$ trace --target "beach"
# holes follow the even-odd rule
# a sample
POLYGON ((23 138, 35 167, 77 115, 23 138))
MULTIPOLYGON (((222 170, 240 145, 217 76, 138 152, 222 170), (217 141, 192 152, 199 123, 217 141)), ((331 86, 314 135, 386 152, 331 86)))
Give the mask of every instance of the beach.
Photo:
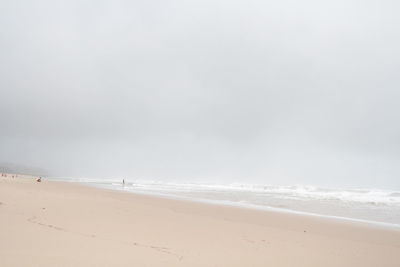
POLYGON ((400 229, 303 215, 208 204, 95 188, 73 183, 48 181, 44 178, 40 184, 33 178, 20 178, 0 177, 0 266, 214 266, 364 266, 400 266, 400 229))

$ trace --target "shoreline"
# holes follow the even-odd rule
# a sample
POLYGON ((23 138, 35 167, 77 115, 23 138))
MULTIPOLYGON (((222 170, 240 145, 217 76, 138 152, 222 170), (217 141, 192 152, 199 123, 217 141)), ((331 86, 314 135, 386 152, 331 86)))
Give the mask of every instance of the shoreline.
POLYGON ((92 182, 87 182, 60 180, 48 178, 47 181, 58 182, 64 182, 96 188, 101 189, 140 195, 160 198, 163 199, 170 199, 198 203, 202 203, 210 205, 215 205, 233 207, 270 212, 275 212, 279 214, 293 214, 301 216, 307 216, 331 220, 343 221, 351 223, 370 225, 372 227, 382 227, 396 230, 400 230, 400 224, 387 222, 363 219, 348 217, 316 213, 291 209, 260 205, 249 203, 236 202, 230 201, 209 199, 175 195, 171 193, 160 193, 149 191, 138 191, 114 188, 110 186, 105 186, 92 182))
POLYGON ((0 179, 0 266, 52 266, 56 265, 91 266, 258 266, 390 266, 397 267, 400 262, 400 230, 309 216, 256 210, 239 207, 192 202, 146 195, 134 194, 129 192, 97 188, 76 183, 50 181, 45 179, 39 184, 32 179, 7 179, 0 179))

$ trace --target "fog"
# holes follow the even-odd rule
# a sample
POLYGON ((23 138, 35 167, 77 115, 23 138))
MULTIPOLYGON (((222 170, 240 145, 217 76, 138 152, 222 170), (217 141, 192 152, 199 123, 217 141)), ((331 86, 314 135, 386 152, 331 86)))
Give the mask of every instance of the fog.
POLYGON ((54 176, 122 177, 191 182, 232 182, 278 184, 312 184, 326 186, 343 186, 400 188, 400 49, 400 2, 391 0, 371 1, 352 0, 324 1, 311 0, 299 1, 234 1, 223 0, 185 1, 181 0, 163 1, 17 1, 3 1, 0 17, 0 162, 44 168, 54 176))

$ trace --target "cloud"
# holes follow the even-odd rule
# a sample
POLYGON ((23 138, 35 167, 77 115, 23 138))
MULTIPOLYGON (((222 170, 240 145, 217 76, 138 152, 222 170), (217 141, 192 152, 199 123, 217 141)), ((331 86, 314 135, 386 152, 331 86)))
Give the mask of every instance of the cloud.
POLYGON ((400 21, 395 11, 400 5, 394 1, 337 1, 330 3, 318 1, 205 1, 197 2, 177 1, 68 1, 43 1, 39 3, 16 1, 6 3, 0 12, 0 96, 2 100, 0 107, 0 160, 49 168, 59 175, 101 175, 120 174, 138 176, 189 179, 245 179, 249 181, 324 184, 330 183, 364 185, 398 186, 400 146, 399 109, 396 101, 399 97, 398 63, 400 59, 400 21))

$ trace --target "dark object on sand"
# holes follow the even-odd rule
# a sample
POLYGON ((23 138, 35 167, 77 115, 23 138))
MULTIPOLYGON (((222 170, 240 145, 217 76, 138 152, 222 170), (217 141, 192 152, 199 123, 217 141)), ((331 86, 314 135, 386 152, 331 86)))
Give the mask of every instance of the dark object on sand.
POLYGON ((40 177, 36 179, 36 182, 41 182, 41 177, 40 177))

